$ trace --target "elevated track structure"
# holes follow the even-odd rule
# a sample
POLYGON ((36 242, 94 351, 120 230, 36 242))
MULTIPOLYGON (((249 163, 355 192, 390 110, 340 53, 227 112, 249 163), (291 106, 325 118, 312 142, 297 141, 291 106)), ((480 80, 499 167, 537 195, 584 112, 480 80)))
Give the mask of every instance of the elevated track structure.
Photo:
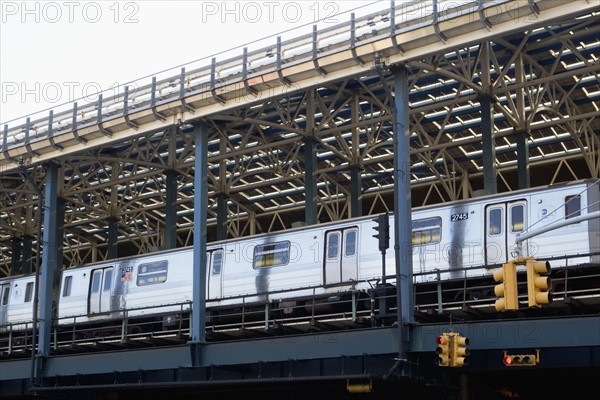
MULTIPOLYGON (((397 209, 399 194, 396 172, 398 123, 403 124, 408 136, 406 175, 413 207, 540 185, 600 177, 600 5, 592 1, 518 0, 380 2, 379 11, 355 11, 337 26, 313 26, 294 37, 278 36, 244 47, 130 83, 91 102, 82 100, 0 125, 0 277, 40 272, 42 262, 60 269, 91 262, 191 245, 201 247, 209 240, 234 238, 397 209), (406 103, 398 102, 398 89, 406 89, 406 103), (201 158, 207 168, 203 176, 197 159, 201 158)), ((314 321, 260 321, 261 326, 208 326, 206 342, 180 329, 156 338, 112 335, 96 343, 41 339, 36 348, 0 343, 0 395, 17 397, 128 398, 173 395, 195 397, 200 389, 207 397, 258 389, 275 397, 309 395, 313 389, 339 398, 361 392, 382 396, 404 393, 429 393, 432 387, 485 399, 491 391, 510 397, 509 380, 525 399, 540 395, 531 388, 553 377, 596 377, 600 363, 597 264, 582 275, 565 276, 557 305, 508 315, 493 312, 491 296, 461 298, 460 283, 415 288, 415 296, 424 295, 405 321, 360 325, 370 317, 358 313, 314 321), (469 336, 473 363, 461 369, 434 368, 435 336, 456 330, 469 336), (538 354, 536 368, 505 371, 501 355, 506 354, 538 354)), ((52 282, 43 282, 42 297, 49 298, 52 282)), ((44 333, 51 336, 47 320, 40 319, 44 333)), ((477 282, 486 294, 491 282, 477 282)))

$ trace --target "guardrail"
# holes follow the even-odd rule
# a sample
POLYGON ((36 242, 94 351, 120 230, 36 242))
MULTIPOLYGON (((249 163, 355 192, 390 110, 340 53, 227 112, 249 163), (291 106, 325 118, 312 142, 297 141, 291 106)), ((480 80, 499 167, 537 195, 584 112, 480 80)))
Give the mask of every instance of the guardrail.
POLYGON ((117 131, 131 130, 135 132, 152 122, 162 122, 148 127, 155 130, 168 124, 185 123, 185 114, 210 105, 223 105, 232 99, 252 99, 260 92, 272 93, 274 87, 283 87, 282 93, 301 88, 295 83, 311 76, 324 76, 333 71, 382 61, 381 55, 402 54, 437 42, 443 43, 455 36, 477 31, 482 28, 489 30, 497 24, 523 19, 529 15, 539 16, 541 3, 553 5, 548 1, 480 0, 458 2, 446 0, 397 2, 391 1, 388 7, 358 18, 352 13, 346 22, 318 29, 316 23, 310 33, 287 40, 277 36, 260 42, 268 44, 254 50, 244 47, 240 53, 227 59, 207 58, 164 73, 165 77, 147 77, 99 94, 97 100, 89 102, 84 99, 60 106, 44 115, 33 114, 14 126, 11 121, 2 124, 0 153, 7 162, 18 163, 21 157, 36 158, 47 152, 58 150, 73 144, 84 144, 99 137, 109 137, 117 131))

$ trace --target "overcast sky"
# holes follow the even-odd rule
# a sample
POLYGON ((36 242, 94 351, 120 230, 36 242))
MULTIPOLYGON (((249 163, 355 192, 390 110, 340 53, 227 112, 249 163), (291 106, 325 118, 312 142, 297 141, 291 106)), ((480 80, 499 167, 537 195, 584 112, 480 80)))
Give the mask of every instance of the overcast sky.
MULTIPOLYGON (((0 123, 23 123, 23 116, 30 116, 34 119, 42 115, 41 111, 75 101, 80 98, 95 100, 98 92, 105 91, 113 95, 117 86, 170 69, 176 76, 183 64, 206 58, 208 63, 212 55, 237 48, 235 55, 241 55, 243 46, 250 50, 265 46, 267 41, 255 42, 260 39, 287 31, 280 36, 284 39, 311 32, 313 23, 321 26, 349 21, 351 11, 358 17, 390 6, 388 1, 316 1, 312 0, 286 1, 27 1, 1 1, 0 48, 0 123)), ((217 60, 226 58, 227 54, 216 55, 217 60)))

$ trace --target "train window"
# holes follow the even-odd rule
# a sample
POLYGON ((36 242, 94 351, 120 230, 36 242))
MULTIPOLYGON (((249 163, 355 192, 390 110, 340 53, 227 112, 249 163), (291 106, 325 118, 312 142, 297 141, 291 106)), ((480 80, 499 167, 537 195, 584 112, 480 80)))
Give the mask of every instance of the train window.
POLYGON ((105 292, 110 291, 110 289, 112 285, 112 278, 113 268, 111 267, 112 268, 107 268, 105 271, 104 281, 103 290, 105 292))
POLYGON ((511 232, 518 232, 523 231, 524 227, 524 206, 520 204, 519 205, 515 205, 510 208, 511 216, 511 232))
POLYGON ((62 296, 65 297, 66 297, 70 296, 71 292, 72 280, 72 276, 66 276, 64 280, 63 292, 62 296))
POLYGON ((581 198, 578 194, 573 196, 567 196, 565 199, 565 219, 573 218, 581 215, 581 198))
POLYGON ((435 217, 431 218, 427 218, 412 221, 412 245, 422 245, 435 243, 439 243, 441 239, 441 226, 442 222, 440 217, 435 217))
POLYGON ((333 232, 335 233, 330 233, 327 237, 328 242, 327 245, 327 258, 330 259, 336 259, 338 258, 339 248, 340 236, 339 232, 333 232))
POLYGON ((2 305, 7 305, 8 303, 9 295, 10 291, 10 287, 8 285, 4 287, 4 290, 2 294, 2 305))
POLYGON ((91 287, 91 293, 95 293, 99 292, 102 274, 102 270, 95 270, 93 273, 91 287))
POLYGON ((31 302, 33 293, 34 282, 28 282, 26 285, 25 295, 24 302, 31 302))
POLYGON ((491 237, 492 236, 498 235, 502 234, 502 208, 494 208, 489 211, 488 231, 491 237))
POLYGON ((357 233, 354 229, 350 231, 346 232, 345 251, 345 256, 353 256, 356 252, 356 243, 357 233))
POLYGON ((138 266, 137 280, 137 286, 144 286, 148 285, 164 283, 167 279, 168 264, 166 260, 159 261, 150 263, 142 264, 138 266))
POLYGON ((223 252, 224 251, 221 250, 214 252, 212 256, 212 266, 211 271, 212 275, 217 275, 221 273, 222 266, 223 262, 223 252))
POLYGON ((290 247, 290 242, 288 241, 274 243, 254 246, 253 268, 258 268, 278 266, 282 266, 289 263, 290 247))

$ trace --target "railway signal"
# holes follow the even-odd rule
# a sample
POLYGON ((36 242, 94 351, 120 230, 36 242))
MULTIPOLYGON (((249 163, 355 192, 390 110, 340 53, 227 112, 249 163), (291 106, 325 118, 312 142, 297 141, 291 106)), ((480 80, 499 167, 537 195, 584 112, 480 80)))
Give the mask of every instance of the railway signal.
POLYGON ((536 354, 507 354, 506 350, 504 351, 503 360, 503 364, 508 367, 515 367, 534 366, 539 363, 539 349, 536 349, 536 354))
POLYGON ((495 301, 495 308, 497 311, 510 310, 515 310, 519 309, 518 298, 517 277, 516 272, 516 265, 515 261, 509 261, 500 268, 493 272, 494 281, 501 282, 494 287, 494 292, 498 299, 495 301))
POLYGON ((550 263, 546 261, 538 261, 533 258, 528 258, 526 261, 528 296, 528 303, 529 307, 541 307, 542 304, 549 304, 552 300, 550 289, 551 289, 551 278, 545 275, 550 274, 550 263))
POLYGON ((378 233, 372 236, 378 239, 379 250, 383 252, 389 248, 389 217, 387 211, 386 213, 378 215, 376 219, 372 219, 378 224, 372 228, 378 232, 378 233))

